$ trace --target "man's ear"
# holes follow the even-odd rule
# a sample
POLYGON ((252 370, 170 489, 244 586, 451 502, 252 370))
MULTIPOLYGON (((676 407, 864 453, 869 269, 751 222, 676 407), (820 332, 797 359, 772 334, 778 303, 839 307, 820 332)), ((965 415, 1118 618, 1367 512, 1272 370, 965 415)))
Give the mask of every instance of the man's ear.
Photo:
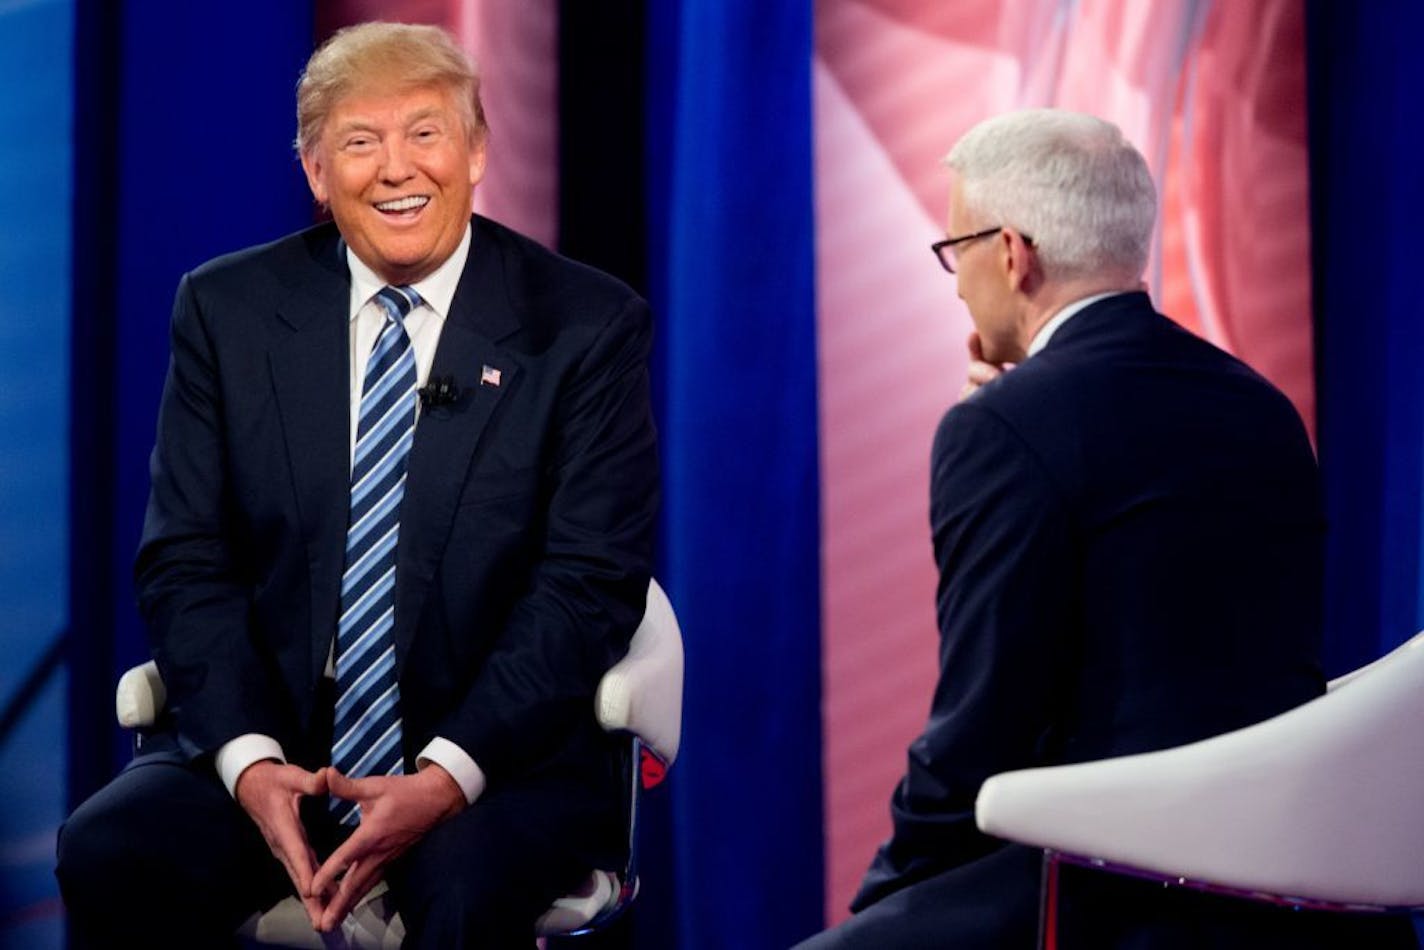
POLYGON ((325 183, 325 165, 320 154, 320 146, 302 151, 301 156, 301 162, 309 187, 316 201, 323 206, 328 205, 328 190, 325 183))
POLYGON ((1010 283, 1010 288, 1015 291, 1032 291, 1041 283, 1042 275, 1038 259, 1031 246, 1018 231, 1005 227, 1000 233, 998 238, 1001 243, 1000 252, 1003 256, 1006 275, 1010 283))
POLYGON ((469 181, 471 188, 477 186, 484 176, 486 169, 486 146, 487 134, 481 133, 471 145, 469 153, 469 181))

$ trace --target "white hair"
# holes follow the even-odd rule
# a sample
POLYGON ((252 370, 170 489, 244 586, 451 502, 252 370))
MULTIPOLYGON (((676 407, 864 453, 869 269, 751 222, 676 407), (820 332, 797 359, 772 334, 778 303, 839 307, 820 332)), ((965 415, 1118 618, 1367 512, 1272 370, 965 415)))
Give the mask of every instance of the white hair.
POLYGON ((1031 238, 1047 277, 1056 281, 1109 274, 1132 280, 1140 278, 1148 262, 1156 211, 1155 187, 1144 158, 1113 124, 1089 115, 1053 109, 1032 109, 1000 115, 975 125, 958 141, 943 161, 960 176, 962 201, 973 214, 984 217, 987 226, 1008 226, 1031 238))

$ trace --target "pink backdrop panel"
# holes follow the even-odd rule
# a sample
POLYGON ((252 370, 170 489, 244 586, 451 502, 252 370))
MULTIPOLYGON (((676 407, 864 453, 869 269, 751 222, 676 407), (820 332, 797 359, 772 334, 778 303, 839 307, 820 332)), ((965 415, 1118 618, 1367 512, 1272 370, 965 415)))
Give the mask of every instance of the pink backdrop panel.
POLYGON ((820 399, 822 453, 823 689, 827 918, 839 921, 876 847, 889 831, 887 799, 904 766, 904 748, 923 724, 936 671, 935 583, 927 521, 928 454, 934 426, 963 383, 968 315, 926 247, 943 234, 948 180, 939 161, 955 139, 977 121, 1007 109, 1050 104, 1092 112, 1116 122, 1148 158, 1164 198, 1158 244, 1149 275, 1158 305, 1194 330, 1246 359, 1283 388, 1312 425, 1313 406, 1304 107, 1303 9, 1299 0, 1270 0, 1249 4, 1113 0, 818 0, 814 73, 820 399))
POLYGON ((481 92, 490 127, 488 162, 485 180, 476 190, 475 209, 553 248, 558 238, 558 98, 557 5, 555 0, 522 0, 518 4, 497 0, 448 0, 455 12, 452 28, 475 57, 486 80, 481 92))

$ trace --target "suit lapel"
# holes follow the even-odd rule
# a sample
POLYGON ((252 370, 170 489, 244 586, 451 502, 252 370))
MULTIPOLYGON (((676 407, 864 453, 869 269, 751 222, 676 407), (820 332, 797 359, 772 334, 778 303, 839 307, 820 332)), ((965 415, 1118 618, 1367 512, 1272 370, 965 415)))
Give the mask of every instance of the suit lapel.
POLYGON ((430 377, 451 376, 460 392, 454 404, 422 410, 409 462, 398 547, 395 642, 398 668, 402 669, 434 573, 445 547, 476 447, 497 405, 516 383, 520 365, 497 342, 519 329, 519 319, 508 299, 498 247, 476 218, 469 255, 442 331, 430 377), (497 377, 483 378, 486 367, 497 372, 497 377))
POLYGON ((333 240, 319 252, 279 306, 278 315, 292 332, 271 348, 269 360, 311 573, 312 619, 310 684, 323 673, 335 631, 349 507, 349 280, 339 241, 333 240))

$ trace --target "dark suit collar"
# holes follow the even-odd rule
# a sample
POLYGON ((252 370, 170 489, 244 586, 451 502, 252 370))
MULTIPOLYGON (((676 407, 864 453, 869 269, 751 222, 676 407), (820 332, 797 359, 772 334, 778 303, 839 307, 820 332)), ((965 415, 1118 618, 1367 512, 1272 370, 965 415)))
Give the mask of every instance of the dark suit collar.
POLYGON ((1049 353, 1087 338, 1100 335, 1106 332, 1130 332, 1132 328, 1141 325, 1142 318, 1156 315, 1148 293, 1141 291, 1133 291, 1114 295, 1093 303, 1084 308, 1060 326, 1039 353, 1049 353))
POLYGON ((269 352, 270 372, 310 568, 312 593, 310 683, 322 674, 335 628, 349 507, 349 308, 350 280, 336 227, 328 223, 302 232, 295 241, 283 242, 267 267, 277 286, 277 315, 290 333, 274 336, 269 352))
MULTIPOLYGON (((292 329, 303 330, 314 320, 325 319, 337 309, 348 312, 351 279, 345 256, 345 245, 333 223, 328 222, 301 233, 286 255, 273 265, 284 292, 277 313, 292 329)), ((500 340, 519 329, 521 321, 510 295, 508 242, 506 229, 479 215, 473 215, 470 251, 451 306, 449 318, 492 340, 500 340)))
POLYGON ((277 311, 282 320, 295 330, 305 330, 315 321, 330 319, 331 314, 338 313, 343 319, 349 315, 350 276, 344 253, 344 245, 334 224, 329 221, 298 234, 299 240, 286 246, 282 255, 272 263, 273 271, 282 288, 277 311))
POLYGON ((472 236, 466 265, 452 302, 449 319, 490 340, 500 340, 517 330, 522 323, 510 295, 511 282, 507 271, 514 265, 507 258, 507 244, 503 228, 476 214, 472 219, 472 236))

